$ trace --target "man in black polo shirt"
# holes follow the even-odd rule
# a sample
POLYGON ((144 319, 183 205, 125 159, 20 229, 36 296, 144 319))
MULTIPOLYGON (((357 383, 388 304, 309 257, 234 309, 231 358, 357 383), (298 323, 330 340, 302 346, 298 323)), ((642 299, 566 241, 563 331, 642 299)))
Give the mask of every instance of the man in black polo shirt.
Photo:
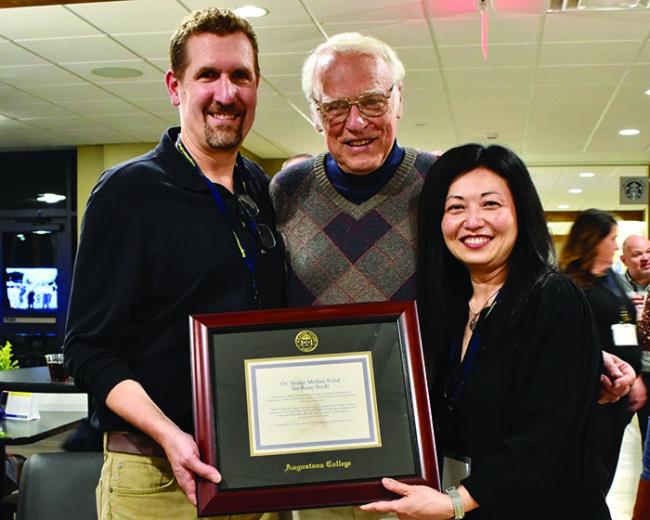
POLYGON ((209 8, 189 14, 173 35, 170 50, 171 69, 164 76, 171 101, 179 110, 181 128, 167 129, 155 150, 104 172, 88 201, 75 267, 65 345, 66 365, 79 387, 93 396, 101 429, 105 432, 105 461, 98 489, 99 518, 196 518, 195 475, 218 483, 219 471, 201 461, 193 436, 188 318, 190 314, 274 307, 283 304, 282 252, 275 242, 273 213, 267 193, 268 180, 260 168, 240 155, 237 149, 253 124, 260 76, 255 36, 249 24, 228 11, 209 8))

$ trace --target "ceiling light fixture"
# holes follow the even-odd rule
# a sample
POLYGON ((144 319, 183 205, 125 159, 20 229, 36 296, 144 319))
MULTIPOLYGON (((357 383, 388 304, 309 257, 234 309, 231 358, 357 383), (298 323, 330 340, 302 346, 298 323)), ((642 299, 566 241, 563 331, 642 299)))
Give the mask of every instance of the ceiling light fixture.
POLYGON ((31 232, 33 233, 31 234, 42 235, 51 234, 52 232, 53 231, 45 230, 36 230, 31 232))
POLYGON ((579 188, 572 188, 568 190, 568 193, 573 194, 579 194, 583 192, 583 190, 579 188))
POLYGON ((646 89, 648 90, 645 90, 645 94, 649 96, 650 96, 650 89, 646 89))
POLYGON ((236 8, 232 11, 240 17, 247 18, 256 18, 265 16, 268 14, 268 10, 264 8, 252 5, 247 5, 236 8))
POLYGON ((583 172, 579 173, 579 176, 583 178, 591 178, 595 176, 595 173, 591 172, 583 172))
POLYGON ((628 128, 630 129, 622 129, 618 131, 619 135, 624 136, 635 136, 640 134, 640 130, 632 128, 628 128))
POLYGON ((66 197, 62 195, 58 194, 50 193, 43 193, 38 195, 37 201, 46 203, 50 204, 54 204, 66 199, 66 197))
POLYGON ((92 74, 102 77, 116 79, 125 79, 138 77, 143 75, 142 71, 134 68, 124 67, 101 67, 91 70, 92 74))
POLYGON ((560 204, 559 206, 558 204, 558 209, 563 209, 561 210, 569 209, 570 207, 570 205, 566 204, 560 204))

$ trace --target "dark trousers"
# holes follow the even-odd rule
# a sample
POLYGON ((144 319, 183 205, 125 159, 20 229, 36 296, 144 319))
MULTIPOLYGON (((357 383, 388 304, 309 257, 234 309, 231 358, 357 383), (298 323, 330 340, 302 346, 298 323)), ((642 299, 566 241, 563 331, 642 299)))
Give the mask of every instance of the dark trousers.
POLYGON ((606 484, 604 488, 605 495, 607 494, 612 484, 615 474, 618 462, 620 450, 625 429, 633 415, 629 410, 629 405, 627 396, 614 403, 597 406, 597 425, 598 453, 607 472, 606 484))

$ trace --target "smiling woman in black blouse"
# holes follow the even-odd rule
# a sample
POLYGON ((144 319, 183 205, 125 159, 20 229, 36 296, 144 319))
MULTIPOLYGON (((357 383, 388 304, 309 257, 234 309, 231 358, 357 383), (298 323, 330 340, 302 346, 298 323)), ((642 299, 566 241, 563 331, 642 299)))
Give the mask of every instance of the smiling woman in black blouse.
POLYGON ((466 518, 479 519, 525 519, 610 518, 601 488, 602 471, 593 459, 594 441, 592 437, 601 358, 585 296, 571 281, 551 268, 552 246, 539 199, 524 163, 512 152, 502 147, 471 144, 449 150, 430 169, 423 189, 419 213, 419 290, 424 342, 432 376, 431 389, 436 436, 446 471, 453 459, 469 463, 469 471, 457 478, 444 494, 425 486, 409 486, 387 478, 383 485, 404 498, 361 506, 364 510, 396 512, 405 518, 428 519, 466 518))

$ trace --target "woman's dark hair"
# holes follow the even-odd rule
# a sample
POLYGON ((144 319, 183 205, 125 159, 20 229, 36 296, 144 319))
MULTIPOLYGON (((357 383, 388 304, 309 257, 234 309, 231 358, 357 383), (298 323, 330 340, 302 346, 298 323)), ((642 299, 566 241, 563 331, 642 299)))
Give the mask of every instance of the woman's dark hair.
POLYGON ((567 241, 562 250, 559 259, 560 268, 579 285, 583 287, 590 287, 594 281, 594 277, 591 272, 597 255, 597 246, 611 231, 616 224, 616 220, 608 213, 597 209, 589 209, 579 213, 570 230, 567 241))
POLYGON ((554 261, 554 251, 540 200, 526 166, 516 154, 507 148, 496 145, 485 147, 479 144, 468 144, 448 150, 434 163, 427 174, 419 203, 418 222, 418 259, 417 276, 421 322, 429 363, 444 358, 454 334, 467 317, 467 303, 473 290, 467 268, 450 253, 445 244, 441 228, 441 224, 445 209, 445 201, 451 184, 460 176, 478 168, 484 168, 495 173, 507 182, 513 199, 516 213, 518 232, 513 250, 508 260, 508 276, 499 297, 499 315, 506 311, 504 327, 509 323, 514 323, 525 304, 532 287, 544 279, 554 261))

